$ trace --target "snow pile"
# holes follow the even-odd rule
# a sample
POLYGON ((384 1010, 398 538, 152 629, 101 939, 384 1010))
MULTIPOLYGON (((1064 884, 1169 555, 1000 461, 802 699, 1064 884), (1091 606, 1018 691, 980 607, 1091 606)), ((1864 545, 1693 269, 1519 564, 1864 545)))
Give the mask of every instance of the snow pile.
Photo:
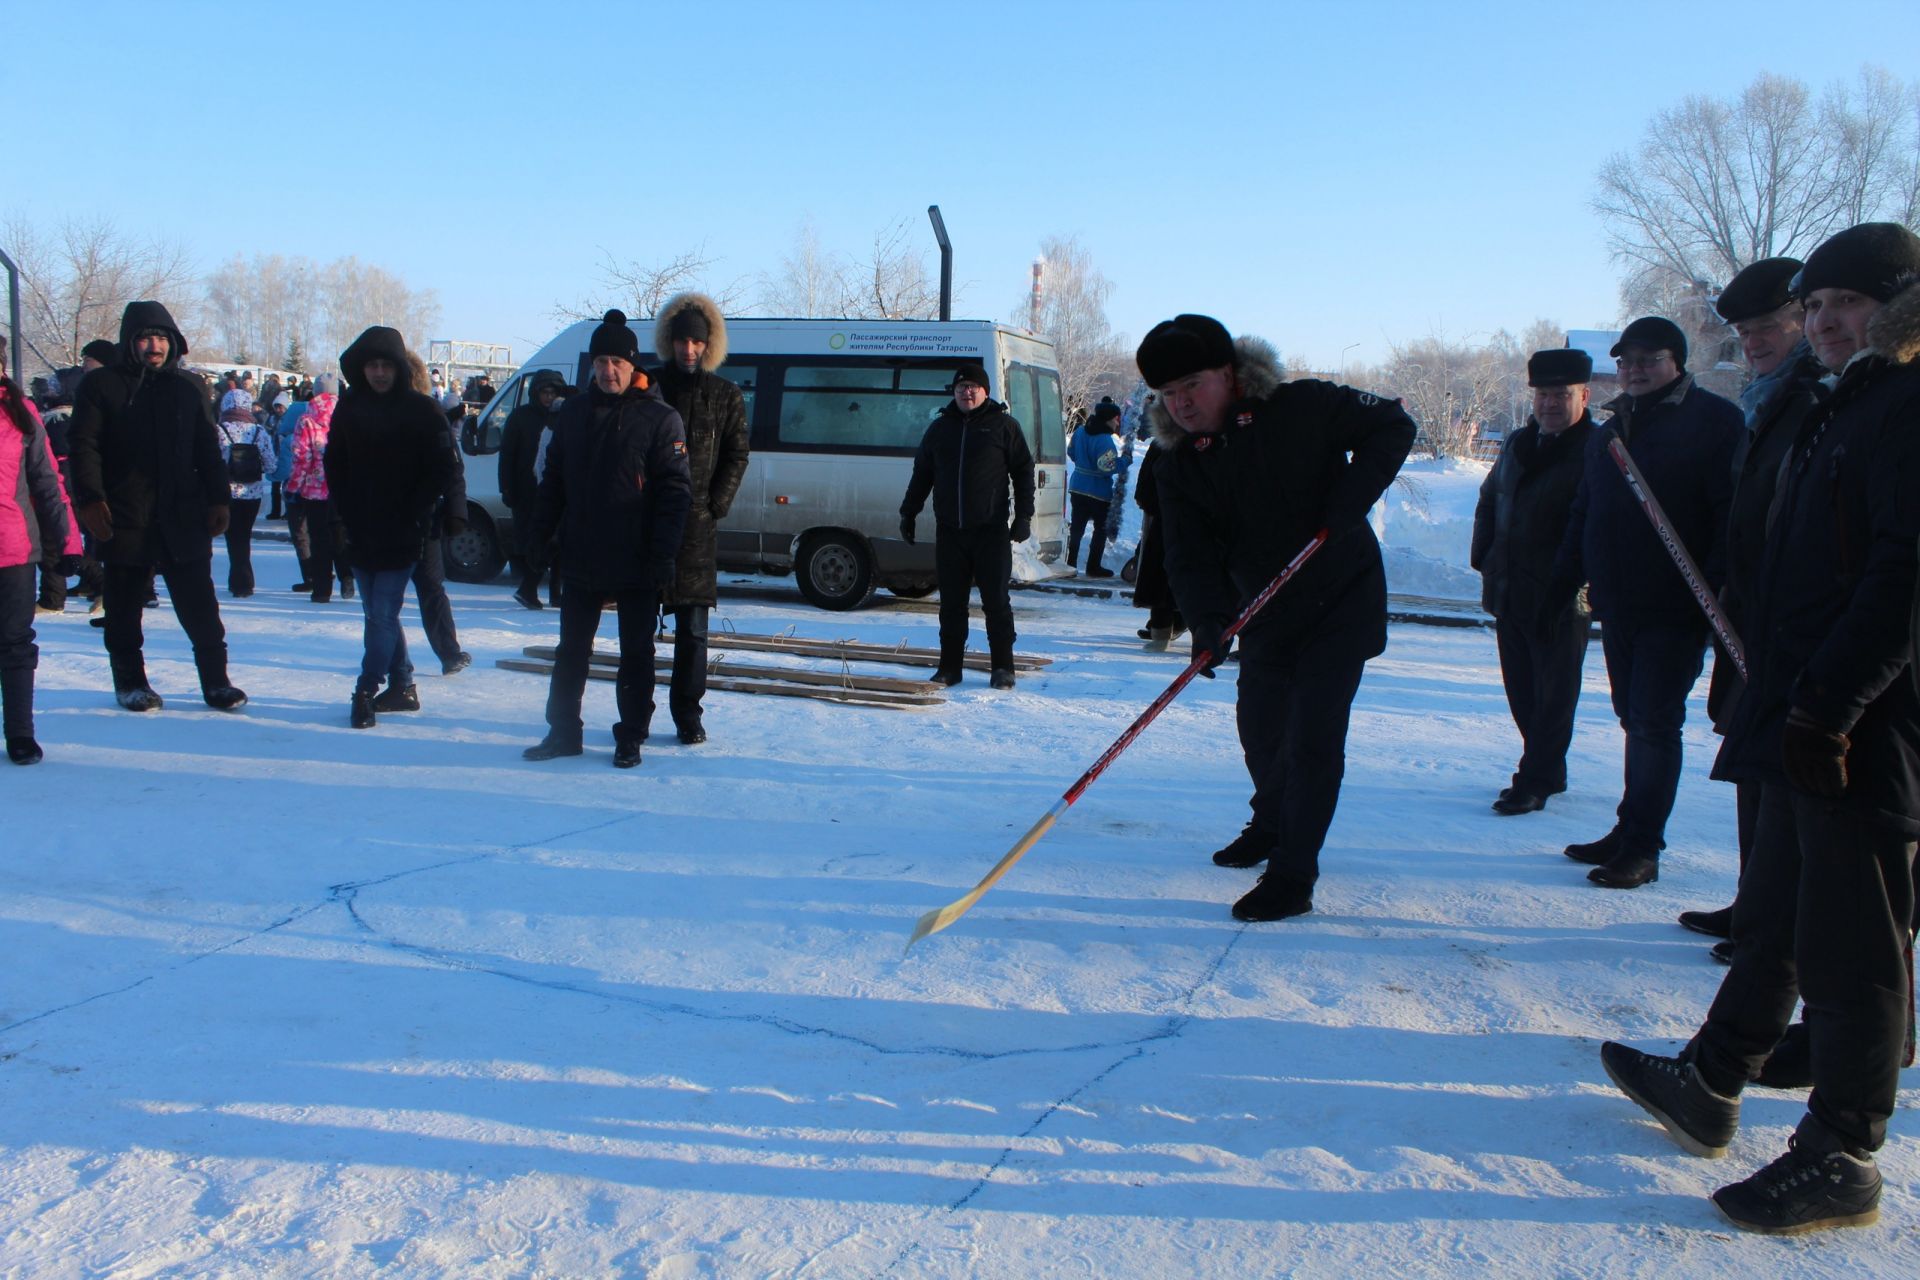
POLYGON ((1410 458, 1373 511, 1373 526, 1383 548, 1389 591, 1395 594, 1478 602, 1481 589, 1480 576, 1468 568, 1474 508, 1490 464, 1474 460, 1410 458))

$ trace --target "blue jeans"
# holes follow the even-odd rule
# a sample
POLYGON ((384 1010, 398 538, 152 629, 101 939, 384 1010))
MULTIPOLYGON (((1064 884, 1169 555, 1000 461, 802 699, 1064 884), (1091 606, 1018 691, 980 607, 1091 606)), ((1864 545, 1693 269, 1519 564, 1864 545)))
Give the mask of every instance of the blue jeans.
POLYGON ((364 612, 364 655, 356 691, 370 694, 378 690, 384 676, 392 689, 403 689, 413 682, 413 673, 400 616, 414 565, 396 569, 369 570, 355 566, 353 572, 364 612))
POLYGON ((1673 807, 1682 764, 1682 730, 1688 696, 1703 669, 1706 640, 1705 624, 1635 624, 1603 620, 1603 650, 1611 688, 1612 707, 1626 734, 1623 797, 1616 811, 1622 839, 1650 857, 1664 848, 1664 827, 1673 807))

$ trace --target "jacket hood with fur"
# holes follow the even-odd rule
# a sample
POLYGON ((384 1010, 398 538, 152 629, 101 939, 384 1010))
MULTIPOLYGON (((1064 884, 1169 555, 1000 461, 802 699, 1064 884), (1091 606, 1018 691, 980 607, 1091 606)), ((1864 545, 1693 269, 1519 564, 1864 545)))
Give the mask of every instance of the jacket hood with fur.
MULTIPOLYGON (((1282 364, 1275 348, 1263 338, 1242 335, 1233 341, 1235 357, 1233 368, 1240 393, 1239 400, 1264 400, 1280 386, 1284 379, 1282 364)), ((1174 421, 1157 395, 1148 406, 1148 417, 1155 441, 1164 449, 1175 450, 1187 437, 1187 433, 1174 421)))
POLYGON ((1920 360, 1920 280, 1913 280, 1869 318, 1866 333, 1870 351, 1896 364, 1910 364, 1920 360))
POLYGON ((700 371, 711 373, 723 364, 728 353, 728 341, 726 323, 718 304, 708 296, 697 292, 686 292, 674 296, 664 305, 656 318, 654 336, 656 355, 671 365, 674 360, 670 330, 673 319, 685 311, 697 311, 703 314, 709 325, 710 334, 706 350, 700 362, 700 371))

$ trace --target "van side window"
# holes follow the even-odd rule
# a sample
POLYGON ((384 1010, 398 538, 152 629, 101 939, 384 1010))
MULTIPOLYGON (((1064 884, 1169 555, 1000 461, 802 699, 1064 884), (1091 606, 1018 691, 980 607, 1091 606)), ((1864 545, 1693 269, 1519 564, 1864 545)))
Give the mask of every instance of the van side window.
POLYGON ((1064 427, 1060 384, 1057 374, 1043 369, 1034 369, 1034 375, 1038 391, 1038 412, 1032 422, 1023 422, 1028 428, 1032 450, 1038 463, 1060 463, 1065 461, 1064 427))
POLYGON ((1038 461, 1040 453, 1036 431, 1038 422, 1037 406, 1033 385, 1033 371, 1027 365, 1009 364, 1005 371, 1005 400, 1009 412, 1017 419, 1028 436, 1029 446, 1038 461))
POLYGON ((499 451, 506 419, 522 401, 529 376, 524 374, 514 380, 502 394, 498 396, 477 426, 469 426, 462 434, 462 446, 471 455, 493 454, 499 451))
POLYGON ((938 375, 928 370, 900 369, 890 364, 791 365, 783 370, 778 429, 780 447, 906 453, 916 451, 932 419, 950 397, 944 387, 951 374, 938 375), (899 385, 904 373, 909 384, 938 382, 937 386, 899 385))

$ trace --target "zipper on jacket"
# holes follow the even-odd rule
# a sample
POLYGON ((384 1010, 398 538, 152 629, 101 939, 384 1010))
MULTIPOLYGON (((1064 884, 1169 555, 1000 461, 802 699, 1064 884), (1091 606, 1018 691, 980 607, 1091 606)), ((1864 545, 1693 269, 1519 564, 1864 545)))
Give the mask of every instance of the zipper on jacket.
POLYGON ((957 527, 965 528, 964 499, 965 456, 968 431, 967 415, 962 413, 960 417, 960 440, 958 464, 956 472, 956 514, 957 527))

